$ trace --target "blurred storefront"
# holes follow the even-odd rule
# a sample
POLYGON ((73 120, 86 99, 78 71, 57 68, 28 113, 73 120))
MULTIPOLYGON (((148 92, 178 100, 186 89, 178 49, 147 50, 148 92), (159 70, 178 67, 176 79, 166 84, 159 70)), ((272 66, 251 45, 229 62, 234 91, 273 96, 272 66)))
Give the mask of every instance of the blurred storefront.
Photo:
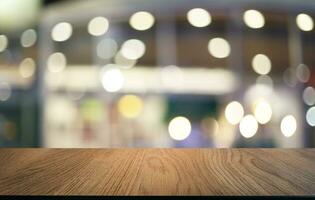
POLYGON ((313 14, 315 10, 315 2, 305 1, 257 1, 233 0, 211 1, 166 0, 72 1, 34 1, 0 0, 0 146, 80 147, 315 147, 315 61, 313 55, 315 44, 313 14))

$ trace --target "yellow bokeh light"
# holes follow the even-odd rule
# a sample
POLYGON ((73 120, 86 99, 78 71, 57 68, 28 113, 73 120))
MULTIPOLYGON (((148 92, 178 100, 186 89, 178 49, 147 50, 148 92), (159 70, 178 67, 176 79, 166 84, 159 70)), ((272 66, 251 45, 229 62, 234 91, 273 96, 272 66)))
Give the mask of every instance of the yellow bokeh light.
POLYGON ((130 18, 129 22, 130 26, 136 30, 142 31, 150 29, 153 25, 155 20, 153 15, 151 13, 144 11, 140 11, 135 13, 130 17, 130 18))
POLYGON ((143 102, 138 96, 134 95, 126 95, 122 97, 121 97, 118 102, 118 109, 122 116, 126 117, 127 118, 134 118, 138 117, 141 112, 143 108, 143 102))

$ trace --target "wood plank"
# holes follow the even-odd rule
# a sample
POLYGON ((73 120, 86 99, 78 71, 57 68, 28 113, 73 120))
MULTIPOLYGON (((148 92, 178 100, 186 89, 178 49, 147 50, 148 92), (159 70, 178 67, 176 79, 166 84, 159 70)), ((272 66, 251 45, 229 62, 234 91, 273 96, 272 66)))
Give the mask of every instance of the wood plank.
POLYGON ((315 195, 315 149, 196 149, 120 148, 122 149, 0 149, 0 195, 6 195, 101 195, 315 195))

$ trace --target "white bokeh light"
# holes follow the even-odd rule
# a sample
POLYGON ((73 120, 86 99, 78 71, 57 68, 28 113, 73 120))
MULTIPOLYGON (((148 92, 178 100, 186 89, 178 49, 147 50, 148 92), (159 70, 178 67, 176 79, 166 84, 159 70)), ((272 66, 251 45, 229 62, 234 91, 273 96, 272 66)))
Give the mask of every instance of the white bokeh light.
POLYGON ((12 90, 10 85, 6 82, 0 82, 0 101, 7 101, 11 96, 12 90))
POLYGON ((8 44, 8 38, 4 35, 0 35, 0 52, 2 52, 7 48, 8 44))
POLYGON ((240 132, 242 136, 246 138, 250 138, 254 136, 256 133, 258 129, 258 124, 254 116, 252 115, 247 115, 240 121, 239 128, 240 132))
POLYGON ((191 130, 191 126, 190 121, 186 118, 182 116, 180 116, 173 118, 170 122, 168 128, 169 133, 172 139, 177 140, 183 140, 187 138, 190 134, 191 130))
POLYGON ((303 13, 302 13, 298 15, 297 14, 296 20, 297 26, 301 29, 299 30, 306 31, 311 31, 313 29, 314 25, 313 19, 308 15, 303 13))
POLYGON ((261 75, 265 75, 269 73, 271 71, 271 67, 272 67, 270 59, 265 55, 263 54, 258 54, 254 56, 252 60, 252 67, 255 72, 261 75))
POLYGON ((303 99, 305 103, 305 104, 310 105, 310 106, 315 104, 315 89, 313 87, 309 86, 310 87, 305 88, 303 92, 303 99))
POLYGON ((29 29, 25 31, 24 31, 21 36, 21 45, 24 47, 30 47, 34 45, 37 39, 37 34, 35 30, 33 29, 29 29))
POLYGON ((210 40, 208 44, 208 50, 211 55, 216 58, 225 58, 229 56, 230 54, 231 49, 229 44, 228 41, 222 38, 214 38, 210 40))
POLYGON ((121 52, 124 57, 128 59, 134 60, 138 59, 144 55, 146 49, 145 45, 141 40, 135 39, 129 39, 123 43, 121 48, 121 52))
POLYGON ((54 41, 61 42, 68 40, 71 37, 73 29, 71 24, 67 22, 61 22, 57 24, 53 27, 51 34, 51 36, 54 41))
POLYGON ((112 57, 116 54, 118 47, 116 41, 110 38, 106 38, 104 39, 98 43, 97 48, 97 53, 98 57, 105 59, 108 59, 112 57))
POLYGON ((193 26, 198 27, 204 27, 208 26, 211 22, 211 16, 207 10, 200 8, 196 8, 189 10, 187 13, 187 19, 189 23, 193 26))
POLYGON ((295 117, 292 115, 288 115, 284 117, 281 122, 280 127, 282 134, 286 137, 291 137, 295 132, 297 128, 297 123, 295 117))
POLYGON ((255 106, 254 115, 259 124, 264 124, 268 123, 271 119, 272 115, 272 109, 270 105, 267 101, 263 100, 259 100, 256 104, 255 106))
POLYGON ((272 78, 268 75, 261 75, 257 77, 256 80, 256 84, 264 85, 269 87, 272 88, 273 86, 273 82, 272 78))
POLYGON ((296 70, 294 68, 290 67, 288 67, 283 73, 283 79, 286 84, 291 87, 295 87, 298 82, 296 75, 296 70))
POLYGON ((315 126, 315 108, 314 106, 310 108, 307 110, 306 117, 306 119, 307 123, 311 126, 315 126))
POLYGON ((108 92, 116 92, 120 90, 123 86, 124 82, 124 77, 122 73, 119 69, 112 68, 112 69, 105 70, 101 78, 101 82, 102 84, 104 89, 108 92))
POLYGON ((225 109, 225 116, 228 122, 233 125, 238 124, 241 120, 243 118, 244 112, 243 106, 238 102, 237 101, 233 101, 228 104, 225 109))
POLYGON ((299 81, 304 83, 308 82, 308 81, 310 78, 311 73, 309 67, 304 64, 300 64, 297 68, 296 70, 296 74, 297 78, 299 81))
POLYGON ((120 51, 118 51, 115 56, 114 59, 115 64, 119 67, 122 68, 127 69, 131 68, 136 65, 137 61, 138 60, 127 59, 129 58, 124 57, 120 51))
POLYGON ((67 64, 67 62, 66 58, 64 54, 60 52, 56 52, 52 54, 48 57, 47 64, 48 69, 50 72, 57 73, 63 71, 67 64))
POLYGON ((20 75, 24 78, 28 78, 34 75, 36 67, 35 61, 31 58, 26 58, 20 63, 19 67, 19 71, 20 75))
POLYGON ((88 31, 91 35, 96 36, 100 36, 104 34, 108 31, 109 26, 109 22, 107 18, 98 16, 100 17, 96 17, 91 20, 90 21, 88 24, 88 31))
POLYGON ((248 10, 244 12, 243 19, 246 25, 251 28, 256 29, 261 28, 263 27, 265 23, 265 19, 262 13, 256 10, 248 10))
POLYGON ((155 20, 153 15, 151 13, 144 11, 140 11, 135 13, 130 17, 129 23, 132 28, 136 30, 142 31, 150 29, 154 24, 155 20))

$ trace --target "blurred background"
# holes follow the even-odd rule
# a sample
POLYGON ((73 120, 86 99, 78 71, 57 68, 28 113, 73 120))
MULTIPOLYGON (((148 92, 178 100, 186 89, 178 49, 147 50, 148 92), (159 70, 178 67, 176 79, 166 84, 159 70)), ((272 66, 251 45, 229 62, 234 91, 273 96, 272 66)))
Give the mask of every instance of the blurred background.
POLYGON ((315 147, 315 34, 314 29, 315 1, 301 0, 158 0, 0 0, 0 147, 282 147, 286 148, 315 147))

